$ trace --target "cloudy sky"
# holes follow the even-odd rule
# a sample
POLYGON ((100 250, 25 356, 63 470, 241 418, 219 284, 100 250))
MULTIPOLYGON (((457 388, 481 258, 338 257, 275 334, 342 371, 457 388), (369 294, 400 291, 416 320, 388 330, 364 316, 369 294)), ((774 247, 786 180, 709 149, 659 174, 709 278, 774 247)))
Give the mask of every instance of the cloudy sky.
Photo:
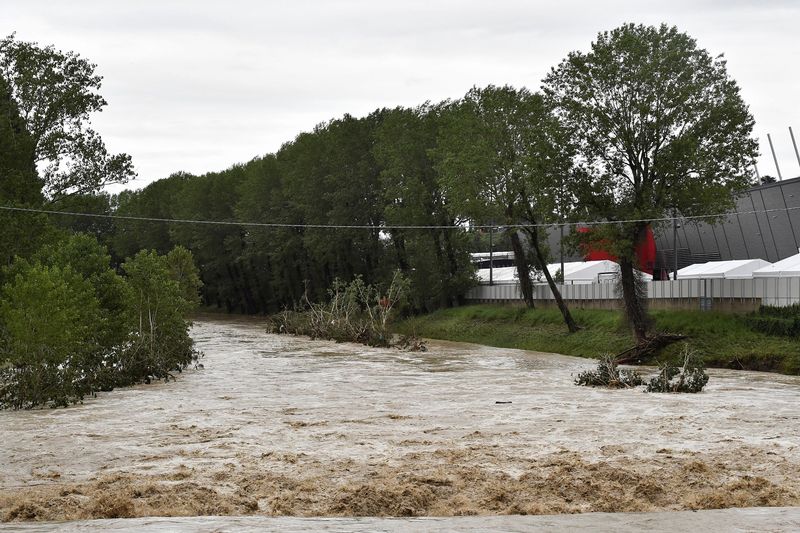
POLYGON ((318 123, 348 113, 360 117, 380 107, 408 106, 462 96, 471 86, 511 84, 537 90, 544 75, 571 50, 586 50, 598 32, 628 22, 676 25, 714 55, 725 53, 730 74, 737 80, 756 120, 755 133, 761 141, 760 173, 777 175, 766 137, 771 132, 784 178, 800 175, 787 127, 792 126, 800 143, 800 41, 797 37, 800 18, 800 0, 715 0, 631 1, 448 0, 362 1, 140 0, 134 1, 76 0, 63 1, 1 0, 0 33, 77 52, 96 63, 104 81, 102 92, 110 105, 92 121, 112 150, 131 153, 140 177, 130 186, 139 187, 180 170, 197 173, 221 169, 279 149, 280 145, 318 123))

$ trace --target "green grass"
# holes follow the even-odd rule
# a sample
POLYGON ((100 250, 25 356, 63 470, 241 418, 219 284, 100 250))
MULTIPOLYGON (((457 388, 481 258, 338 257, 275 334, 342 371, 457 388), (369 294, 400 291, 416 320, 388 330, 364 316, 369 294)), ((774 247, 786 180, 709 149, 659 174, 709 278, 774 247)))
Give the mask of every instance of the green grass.
MULTIPOLYGON (((427 315, 405 319, 394 325, 394 331, 423 337, 475 343, 493 346, 540 351, 595 358, 607 353, 617 354, 633 345, 632 337, 619 312, 608 310, 572 310, 573 316, 583 329, 575 334, 568 333, 557 309, 533 309, 504 305, 473 305, 438 311, 427 315)), ((696 311, 659 311, 651 312, 656 330, 687 335, 687 343, 695 349, 709 367, 742 368, 800 374, 800 342, 789 337, 773 336, 750 330, 741 315, 696 311)), ((662 361, 677 358, 682 346, 679 342, 666 348, 657 360, 662 361)))

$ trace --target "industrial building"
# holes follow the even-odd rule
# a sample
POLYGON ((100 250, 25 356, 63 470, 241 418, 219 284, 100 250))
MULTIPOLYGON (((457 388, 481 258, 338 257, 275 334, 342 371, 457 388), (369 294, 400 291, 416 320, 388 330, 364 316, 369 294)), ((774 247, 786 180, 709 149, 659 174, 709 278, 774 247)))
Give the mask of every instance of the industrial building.
MULTIPOLYGON (((648 281, 648 297, 658 303, 670 305, 681 302, 690 308, 699 305, 710 308, 723 302, 729 307, 752 308, 761 305, 785 305, 800 304, 800 177, 754 187, 738 198, 734 209, 719 219, 709 221, 678 219, 655 224, 656 258, 652 281, 648 281), (677 256, 678 280, 670 280, 677 256)), ((603 306, 616 297, 601 274, 596 281, 570 280, 569 271, 562 289, 565 299, 586 305, 603 306), (576 282, 583 287, 572 287, 576 282)), ((478 273, 482 285, 470 291, 466 298, 474 300, 515 300, 519 296, 511 266, 504 268, 494 288, 488 285, 487 258, 482 257, 484 268, 478 273)), ((584 258, 561 249, 560 229, 556 227, 548 232, 550 249, 554 259, 564 258, 565 271, 573 270, 584 258)), ((537 298, 546 301, 552 298, 547 287, 538 285, 537 298)), ((513 257, 506 253, 501 256, 505 267, 513 257)), ((550 266, 551 274, 561 267, 558 263, 550 266)), ((606 273, 612 270, 605 265, 599 269, 606 273)), ((585 272, 594 271, 587 265, 585 272)))

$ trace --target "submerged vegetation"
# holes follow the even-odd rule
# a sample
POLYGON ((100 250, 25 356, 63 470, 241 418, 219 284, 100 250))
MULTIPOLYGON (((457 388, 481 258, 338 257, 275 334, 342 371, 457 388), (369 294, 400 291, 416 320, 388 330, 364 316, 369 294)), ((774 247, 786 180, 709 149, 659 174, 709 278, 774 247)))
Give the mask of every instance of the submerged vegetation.
POLYGON ((88 395, 119 386, 159 379, 170 380, 173 372, 182 370, 196 357, 185 316, 196 304, 198 280, 190 252, 178 247, 163 257, 144 250, 124 263, 124 277, 111 268, 106 250, 92 237, 76 233, 42 249, 30 260, 17 258, 3 273, 0 308, 0 408, 31 408, 39 405, 64 406, 80 401, 88 395))
POLYGON ((676 366, 668 362, 660 364, 658 374, 649 381, 646 388, 648 392, 683 393, 696 393, 701 391, 707 383, 709 378, 706 373, 702 362, 691 349, 685 346, 682 353, 684 361, 682 366, 676 366))
POLYGON ((633 370, 624 369, 620 369, 613 356, 605 355, 600 360, 596 369, 581 372, 575 380, 575 385, 596 387, 615 388, 631 388, 637 386, 642 385, 643 381, 639 373, 633 370))
MULTIPOLYGON (((306 298, 295 310, 285 310, 270 317, 268 331, 275 333, 283 333, 308 336, 314 339, 318 338, 343 342, 355 342, 371 346, 386 347, 392 345, 392 335, 389 328, 389 323, 393 310, 407 305, 409 282, 399 271, 394 274, 391 282, 383 293, 379 287, 367 284, 359 276, 348 283, 336 279, 329 291, 329 298, 324 303, 315 303, 306 298)), ((420 341, 405 336, 401 341, 402 346, 413 349, 421 349, 420 341)))
MULTIPOLYGON (((682 354, 684 359, 683 366, 676 366, 670 362, 660 363, 657 375, 651 378, 644 389, 648 392, 681 393, 697 393, 702 391, 709 378, 702 363, 696 355, 688 346, 684 346, 682 354)), ((575 384, 581 386, 612 388, 630 388, 643 385, 644 381, 640 373, 635 370, 621 369, 615 357, 610 355, 603 355, 600 360, 596 369, 581 372, 575 380, 575 384)))

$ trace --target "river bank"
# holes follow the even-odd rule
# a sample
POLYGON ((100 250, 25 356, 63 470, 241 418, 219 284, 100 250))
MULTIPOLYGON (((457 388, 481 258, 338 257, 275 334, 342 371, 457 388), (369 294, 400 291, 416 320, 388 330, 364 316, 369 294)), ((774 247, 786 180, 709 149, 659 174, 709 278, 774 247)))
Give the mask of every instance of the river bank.
POLYGON ((658 511, 800 505, 800 425, 797 411, 800 377, 727 370, 710 370, 710 384, 698 395, 645 394, 638 390, 601 390, 573 386, 574 375, 593 366, 590 360, 560 355, 437 341, 429 342, 429 352, 413 353, 265 333, 262 320, 232 318, 198 319, 191 334, 204 354, 203 367, 182 372, 177 381, 117 389, 67 409, 0 412, 3 439, 0 451, 0 518, 8 521, 69 520, 155 516, 250 515, 310 517, 499 515, 658 511))
MULTIPOLYGON (((582 330, 574 334, 568 334, 558 310, 552 309, 528 309, 517 306, 481 304, 441 310, 427 315, 405 319, 394 324, 393 328, 397 333, 417 335, 421 337, 473 343, 490 346, 558 353, 583 357, 596 358, 605 354, 617 354, 632 346, 632 339, 620 312, 608 310, 570 310, 582 330)), ((800 374, 800 342, 793 338, 767 334, 751 330, 746 324, 743 316, 718 312, 653 310, 654 330, 688 335, 687 343, 701 356, 708 367, 768 371, 794 375, 800 374)), ((680 352, 682 344, 676 344, 665 349, 659 360, 676 359, 680 352)))

